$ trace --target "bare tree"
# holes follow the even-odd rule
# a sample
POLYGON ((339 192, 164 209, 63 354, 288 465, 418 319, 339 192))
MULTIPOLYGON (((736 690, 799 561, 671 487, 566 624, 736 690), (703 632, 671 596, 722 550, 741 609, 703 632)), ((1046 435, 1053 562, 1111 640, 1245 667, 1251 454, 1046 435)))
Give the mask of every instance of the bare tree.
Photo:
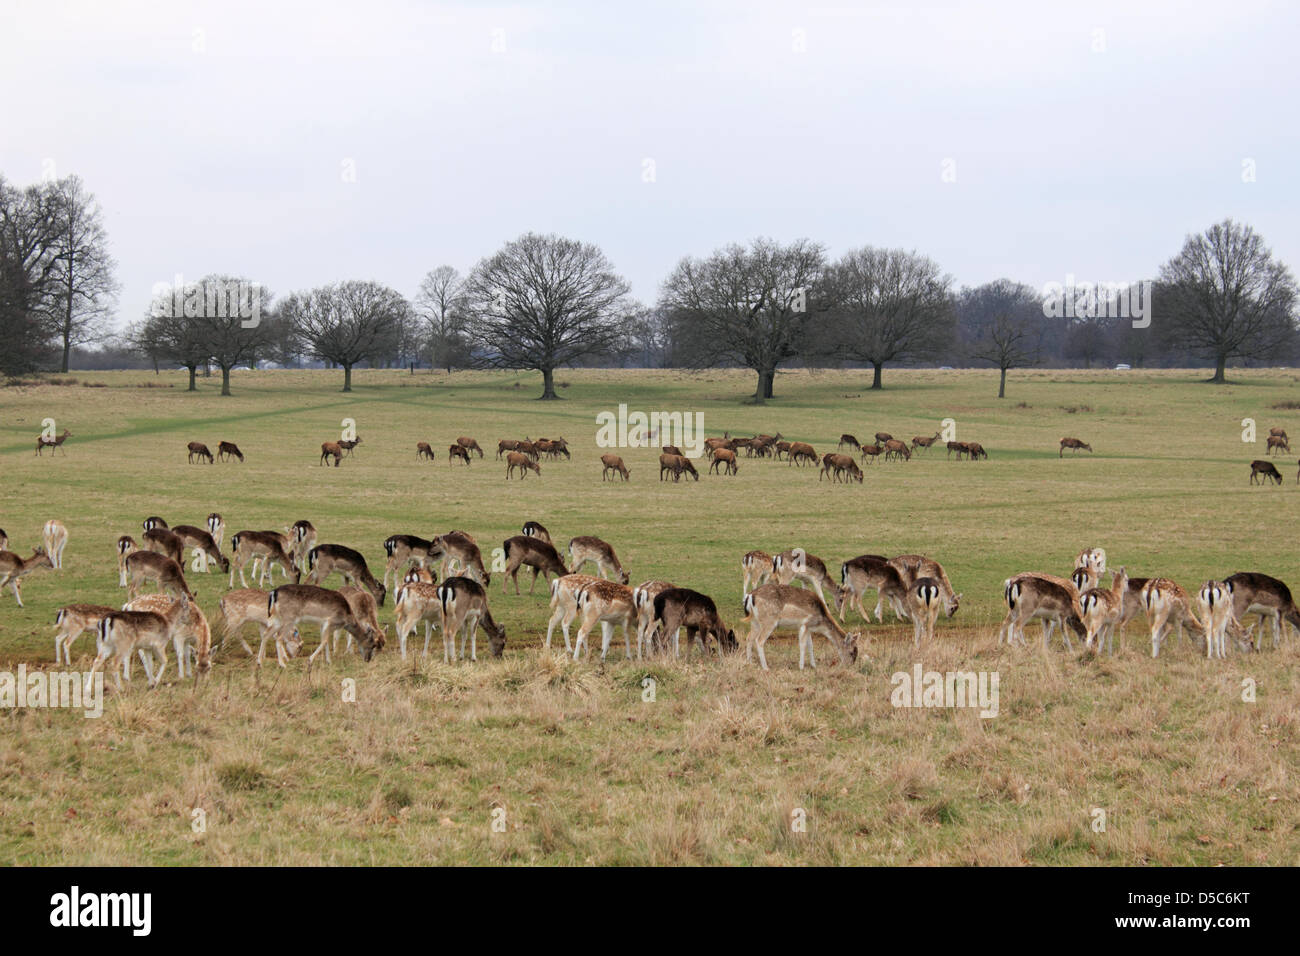
POLYGON ((50 279, 58 265, 55 256, 59 236, 57 211, 52 192, 35 185, 21 189, 11 185, 0 175, 0 343, 0 373, 18 374, 40 368, 49 359, 56 303, 50 279))
POLYGON ((628 287, 598 247, 561 237, 528 232, 476 266, 463 286, 469 317, 470 340, 484 352, 478 363, 490 367, 539 370, 543 377, 543 401, 559 398, 554 389, 554 370, 584 358, 609 353, 624 337, 628 287))
POLYGON ((1045 325, 1041 297, 1032 287, 1002 279, 971 289, 963 289, 957 300, 958 321, 972 358, 993 364, 1000 372, 998 398, 1004 398, 1007 373, 1010 369, 1027 367, 1037 363, 1041 354, 1045 325))
POLYGON ((106 324, 117 297, 119 285, 115 276, 115 263, 108 251, 108 243, 100 208, 94 196, 87 192, 79 176, 71 176, 50 184, 56 210, 58 236, 54 251, 55 267, 51 279, 57 290, 57 326, 62 345, 61 371, 67 372, 70 353, 73 347, 100 340, 107 333, 106 324))
POLYGON ((664 283, 658 308, 669 318, 678 361, 689 367, 701 368, 736 363, 759 374, 754 400, 760 404, 773 397, 775 372, 785 362, 801 354, 806 347, 811 289, 820 281, 824 267, 824 248, 804 238, 785 246, 761 237, 748 248, 733 243, 704 259, 683 258, 664 283))
POLYGON ((431 367, 442 367, 449 373, 456 367, 463 367, 468 364, 469 356, 466 334, 466 307, 463 281, 455 267, 443 265, 429 272, 421 282, 414 304, 415 315, 425 323, 426 343, 430 356, 431 367))
POLYGON ((322 287, 307 292, 290 294, 281 304, 280 314, 291 322, 305 350, 323 360, 341 366, 345 373, 343 392, 350 392, 352 367, 366 359, 372 359, 392 342, 409 305, 399 293, 376 282, 354 280, 322 287))
POLYGON ((262 310, 270 308, 271 293, 256 284, 242 278, 224 275, 207 275, 196 284, 203 294, 203 306, 197 329, 203 349, 209 359, 222 370, 221 396, 230 396, 230 375, 233 368, 251 363, 262 350, 270 348, 273 338, 271 325, 262 323, 262 310))
POLYGON ((951 280, 933 260, 905 250, 866 247, 849 253, 828 269, 822 295, 830 304, 828 315, 828 341, 836 355, 870 363, 873 368, 872 390, 882 388, 882 371, 885 363, 913 361, 934 356, 951 343, 955 326, 951 294, 951 280))
POLYGON ((189 291, 188 301, 195 302, 191 284, 178 292, 169 287, 156 293, 151 302, 149 311, 142 323, 133 326, 129 339, 134 349, 152 360, 156 369, 160 362, 174 362, 189 372, 188 391, 197 391, 196 376, 198 368, 206 365, 210 359, 209 344, 203 320, 197 309, 191 308, 192 315, 187 315, 183 304, 189 291))
POLYGON ((1168 325, 1167 331, 1215 361, 1215 373, 1209 382, 1224 383, 1227 360, 1231 357, 1251 358, 1264 357, 1286 350, 1295 334, 1296 282, 1289 269, 1274 257, 1260 236, 1251 227, 1226 219, 1198 235, 1188 237, 1181 251, 1161 268, 1163 297, 1155 320, 1168 325))

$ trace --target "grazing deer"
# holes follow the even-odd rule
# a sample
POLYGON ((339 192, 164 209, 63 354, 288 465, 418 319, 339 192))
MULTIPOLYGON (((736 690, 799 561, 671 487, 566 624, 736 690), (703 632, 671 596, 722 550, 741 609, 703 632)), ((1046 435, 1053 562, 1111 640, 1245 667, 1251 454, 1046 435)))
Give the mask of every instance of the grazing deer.
MULTIPOLYGON (((734 651, 738 644, 733 630, 729 629, 722 620, 712 599, 702 593, 686 588, 670 588, 662 591, 654 597, 653 626, 666 636, 670 633, 679 636, 681 627, 687 630, 688 657, 696 640, 706 652, 710 638, 716 642, 720 651, 729 652, 734 651)), ((674 656, 680 657, 679 639, 674 636, 674 656)))
POLYGON ((1092 449, 1091 445, 1084 442, 1077 438, 1069 437, 1065 437, 1059 440, 1060 447, 1058 458, 1063 457, 1063 452, 1068 448, 1073 450, 1076 454, 1081 449, 1086 450, 1092 454, 1092 449))
POLYGON ((458 444, 451 444, 448 450, 448 462, 450 467, 457 460, 461 460, 468 466, 470 463, 470 457, 468 449, 458 444))
POLYGON ((436 461, 436 456, 431 446, 428 442, 421 441, 417 443, 417 459, 427 458, 431 461, 436 461))
POLYGON ((1196 618, 1191 609, 1189 596, 1181 586, 1168 578, 1156 578, 1149 580, 1142 592, 1142 600, 1151 629, 1152 657, 1158 657, 1160 646, 1176 626, 1181 640, 1185 626, 1198 639, 1205 637, 1205 628, 1196 618))
POLYGON ((299 567, 303 566, 311 549, 317 544, 317 532, 312 523, 304 518, 295 522, 288 530, 290 549, 299 567))
POLYGON ((602 481, 605 481, 611 471, 621 475, 624 481, 628 481, 630 476, 630 472, 621 457, 615 454, 607 453, 600 456, 603 467, 602 470, 602 481))
POLYGON ((1274 648, 1278 647, 1283 631, 1282 625, 1283 621, 1300 631, 1300 613, 1286 584, 1276 578, 1258 572, 1238 572, 1226 578, 1224 582, 1233 597, 1233 617, 1239 620, 1248 614, 1259 614, 1259 630, 1255 648, 1262 644, 1263 621, 1267 618, 1270 622, 1274 648))
MULTIPOLYGON (((257 627, 263 648, 270 628, 269 600, 270 592, 262 589, 245 588, 230 591, 223 595, 218 602, 223 637, 221 647, 232 636, 238 640, 250 657, 256 654, 238 632, 247 624, 253 624, 257 627)), ((296 629, 291 636, 286 638, 287 657, 296 657, 301 647, 301 638, 296 629)))
POLYGON ((615 626, 621 626, 624 638, 626 659, 632 659, 628 628, 636 614, 633 591, 623 584, 600 579, 581 587, 577 594, 577 609, 581 622, 575 641, 573 655, 577 660, 592 628, 599 622, 602 629, 601 661, 605 662, 615 626))
POLYGON ((1271 427, 1269 431, 1269 437, 1277 437, 1286 438, 1287 434, 1284 428, 1278 427, 1271 427))
POLYGON ((532 581, 530 585, 530 595, 534 592, 536 580, 539 573, 543 576, 544 581, 549 581, 549 574, 555 574, 558 578, 570 573, 553 545, 537 538, 524 535, 517 535, 503 541, 503 548, 506 561, 505 571, 502 580, 503 594, 508 593, 507 586, 508 580, 513 580, 516 587, 516 595, 520 593, 518 578, 519 569, 525 565, 532 569, 532 581))
POLYGON ((209 532, 195 526, 181 525, 171 528, 170 532, 180 543, 182 549, 196 551, 203 555, 204 564, 214 564, 223 574, 230 570, 229 561, 222 553, 209 532))
POLYGON ((476 661, 477 628, 481 626, 489 638, 492 657, 501 657, 506 643, 506 628, 493 620, 488 606, 486 590, 478 582, 466 577, 457 576, 447 579, 438 588, 443 618, 444 660, 456 660, 455 636, 461 634, 460 659, 464 659, 466 638, 470 640, 470 660, 476 661))
POLYGON ((477 452, 480 458, 484 458, 484 453, 482 449, 474 438, 465 436, 461 436, 456 439, 457 445, 463 448, 467 451, 473 451, 477 452))
POLYGON ((876 443, 883 445, 885 445, 890 441, 894 440, 893 436, 889 433, 885 432, 877 432, 874 436, 876 443))
POLYGON ((501 459, 507 451, 513 451, 517 450, 521 442, 513 439, 501 439, 498 443, 497 459, 501 459))
POLYGON ((248 588, 244 567, 253 563, 252 572, 260 586, 273 581, 273 568, 278 564, 286 578, 292 576, 295 584, 301 581, 301 565, 287 547, 286 536, 278 532, 243 530, 232 536, 232 558, 229 568, 229 587, 233 588, 234 574, 238 571, 242 587, 248 588), (256 565, 260 559, 260 571, 256 565))
POLYGON ((795 442, 790 445, 788 457, 788 465, 800 464, 801 468, 805 464, 817 465, 818 457, 813 446, 804 442, 795 442))
POLYGON ((537 538, 547 543, 552 543, 548 528, 536 521, 530 520, 525 522, 521 529, 521 533, 527 536, 537 538))
POLYGON ((63 569, 63 564, 62 556, 68 540, 68 532, 63 522, 57 519, 51 519, 44 524, 42 531, 42 538, 44 549, 49 556, 54 569, 63 569))
POLYGON ((229 458, 237 458, 242 464, 244 461, 244 455, 235 443, 223 441, 220 441, 218 449, 218 459, 223 461, 229 458))
POLYGON ((914 436, 911 446, 911 451, 928 450, 937 442, 942 433, 936 433, 933 437, 914 436))
MULTIPOLYGON (((673 583, 660 580, 652 580, 642 583, 633 590, 633 602, 637 612, 638 659, 642 658, 643 647, 647 655, 654 654, 657 632, 657 622, 654 616, 654 599, 659 593, 677 587, 673 583)), ((667 645, 667 636, 665 635, 662 642, 665 650, 667 645)), ((679 634, 674 636, 675 641, 679 634)))
POLYGON ((1280 487, 1282 483, 1282 476, 1271 462, 1263 460, 1255 460, 1250 463, 1251 468, 1250 479, 1250 484, 1260 483, 1266 485, 1270 480, 1274 480, 1280 487), (1264 476, 1262 482, 1258 482, 1260 475, 1264 476))
POLYGON ((53 568, 53 563, 42 547, 37 547, 30 558, 25 559, 13 552, 0 550, 0 592, 8 585, 19 607, 24 607, 21 598, 22 579, 37 570, 44 568, 53 568))
POLYGON ((434 537, 434 546, 430 552, 430 558, 441 561, 439 572, 441 577, 448 578, 450 570, 454 567, 461 569, 464 575, 473 579, 486 588, 490 582, 490 576, 483 563, 480 550, 472 537, 463 531, 453 531, 434 537))
POLYGON ((861 447, 861 455, 864 463, 869 464, 875 461, 882 454, 884 450, 882 446, 878 444, 866 445, 861 447))
POLYGON ((145 581, 151 581, 161 590, 177 598, 184 596, 193 601, 193 595, 184 579, 183 566, 172 558, 160 553, 148 550, 139 550, 126 555, 125 566, 127 580, 128 600, 132 600, 136 597, 145 581))
POLYGON ((753 589, 765 584, 771 576, 773 568, 773 556, 761 550, 753 550, 746 553, 742 558, 742 599, 753 589))
MULTIPOLYGON (((1206 631, 1206 651, 1207 659, 1226 659, 1226 637, 1235 619, 1233 612, 1234 608, 1234 600, 1231 591, 1224 582, 1209 580, 1198 590, 1196 606, 1199 618, 1206 631)), ((1247 638, 1255 626, 1253 623, 1246 632, 1247 638)), ((1250 646, 1247 639, 1246 647, 1250 646)))
POLYGON ((851 456, 845 454, 829 453, 823 456, 819 481, 829 473, 834 481, 844 480, 847 484, 856 479, 860 484, 863 480, 863 473, 851 456))
POLYGON ((209 533, 219 549, 223 542, 225 525, 223 517, 220 513, 213 512, 208 515, 206 523, 209 533))
POLYGON ((528 472, 532 471, 540 477, 540 465, 525 453, 517 452, 508 452, 507 457, 507 479, 509 480, 516 469, 520 470, 520 479, 525 480, 528 472))
POLYGON ((179 564, 184 565, 184 545, 182 539, 170 529, 154 528, 145 532, 142 537, 144 548, 171 558, 179 564))
POLYGON ((114 662, 114 676, 117 689, 121 689, 121 671, 127 670, 130 656, 138 654, 145 669, 148 685, 152 689, 159 684, 166 665, 166 646, 178 639, 175 633, 188 622, 196 607, 188 596, 173 602, 165 613, 150 611, 114 611, 102 618, 97 629, 97 654, 85 679, 87 690, 92 686, 94 674, 110 660, 114 662))
POLYGON ((1289 453, 1291 450, 1289 445, 1289 441, 1286 437, 1272 436, 1267 437, 1267 448, 1270 455, 1283 451, 1289 453))
POLYGON ((580 590, 587 585, 603 579, 592 575, 571 573, 556 578, 550 584, 550 600, 551 616, 548 622, 547 633, 544 646, 549 650, 554 629, 557 624, 561 626, 566 652, 573 651, 569 636, 569 627, 578 614, 577 596, 580 590))
MULTIPOLYGON (((951 618, 959 608, 962 594, 954 592, 944 569, 938 562, 923 555, 915 554, 905 554, 892 557, 888 563, 896 569, 905 587, 909 588, 922 577, 934 578, 939 584, 943 609, 946 617, 951 618)), ((876 611, 878 621, 880 618, 879 595, 876 611)), ((905 608, 910 606, 904 601, 905 608)))
POLYGON ((188 452, 188 462, 192 464, 196 456, 201 461, 205 458, 209 464, 214 463, 215 458, 206 445, 200 442, 189 442, 187 446, 188 452))
POLYGON ((358 437, 352 440, 342 440, 338 442, 339 447, 350 456, 357 445, 358 445, 362 442, 362 438, 358 437))
POLYGON ((885 454, 884 456, 886 462, 892 459, 910 460, 911 452, 906 443, 895 439, 890 439, 884 443, 885 454))
POLYGON ((661 454, 659 459, 660 463, 660 480, 663 480, 665 472, 672 473, 674 483, 679 480, 683 472, 691 474, 695 480, 699 481, 699 474, 689 459, 684 456, 661 454))
POLYGON ((363 661, 369 662, 377 651, 384 647, 384 633, 373 628, 369 622, 357 619, 347 599, 340 593, 309 584, 280 585, 268 597, 268 630, 263 636, 257 659, 258 667, 262 664, 268 634, 276 639, 277 663, 282 667, 286 666, 285 643, 290 631, 305 624, 320 624, 320 644, 309 658, 309 668, 322 651, 329 657, 330 638, 333 631, 343 630, 356 639, 363 661))
POLYGON ((48 439, 44 435, 38 436, 35 452, 39 457, 45 447, 52 447, 57 451, 62 449, 63 443, 73 434, 65 428, 61 434, 48 439))
POLYGON ((347 584, 358 584, 367 588, 377 599, 379 606, 383 606, 388 587, 373 578, 363 555, 359 552, 346 546, 334 544, 321 544, 311 549, 308 555, 309 573, 305 583, 309 585, 318 585, 333 573, 339 573, 347 584))
MULTIPOLYGON (((195 604, 190 607, 187 619, 171 628, 171 638, 181 679, 197 674, 202 675, 210 671, 212 648, 211 629, 200 608, 195 604)), ((153 612, 165 617, 177 601, 164 594, 144 594, 127 603, 121 610, 153 612)))
POLYGON ((170 525, 162 518, 156 515, 147 517, 142 523, 142 530, 147 531, 158 529, 168 529, 170 525))
POLYGON ((398 637, 401 659, 406 660, 407 639, 416 630, 421 622, 425 624, 425 640, 421 657, 427 657, 432 628, 443 629, 443 618, 442 605, 437 586, 431 583, 416 581, 404 585, 397 593, 395 631, 398 637))
POLYGON ((952 453, 957 452, 957 459, 960 461, 963 455, 968 453, 968 449, 966 443, 959 441, 946 441, 947 453, 947 458, 951 459, 952 453))
MULTIPOLYGON (((1128 589, 1128 577, 1125 569, 1121 568, 1113 574, 1111 587, 1107 589, 1094 586, 1081 590, 1080 601, 1081 619, 1085 627, 1084 653, 1098 652, 1106 645, 1113 656, 1113 632, 1122 618, 1124 596, 1128 589)), ((1087 566, 1080 566, 1077 571, 1088 570, 1087 566)))
POLYGON ((736 475, 738 471, 738 462, 734 452, 724 448, 717 449, 712 458, 712 462, 708 470, 712 473, 717 473, 721 475, 736 475))
POLYGON ((775 456, 777 460, 781 460, 784 455, 788 459, 789 453, 793 443, 783 440, 776 443, 775 447, 775 456))
POLYGON ((97 631, 99 621, 117 609, 111 607, 87 604, 71 604, 60 608, 56 615, 55 624, 57 631, 54 640, 56 655, 55 665, 63 663, 71 665, 70 649, 73 643, 85 630, 97 631))
POLYGON ((515 450, 536 462, 539 457, 539 451, 538 444, 544 439, 540 439, 536 441, 525 440, 517 443, 515 450))
POLYGON ((883 555, 863 554, 841 564, 841 587, 845 597, 838 604, 840 620, 844 621, 846 609, 854 606, 865 621, 871 619, 863 604, 863 600, 866 590, 871 589, 877 590, 877 601, 875 609, 876 621, 882 622, 882 603, 887 601, 899 620, 908 618, 905 603, 907 586, 898 569, 883 555))
POLYGON ((846 433, 841 435, 836 451, 842 451, 845 445, 852 449, 861 451, 861 445, 854 435, 846 433))
POLYGON ((988 460, 988 453, 979 442, 965 442, 967 453, 971 461, 983 459, 988 460))
POLYGON ((133 538, 127 535, 119 536, 116 549, 119 574, 119 587, 123 588, 127 587, 127 581, 125 561, 127 556, 137 550, 137 545, 133 538))
POLYGON ((664 445, 660 447, 663 454, 675 455, 685 457, 684 453, 678 446, 672 445, 664 445))
MULTIPOLYGON (((369 592, 354 586, 346 585, 338 589, 338 593, 346 600, 355 618, 369 629, 370 633, 380 635, 376 649, 382 649, 385 643, 385 628, 379 624, 377 605, 374 597, 369 592)), ((331 661, 331 651, 336 652, 339 631, 335 629, 332 633, 332 647, 325 650, 326 663, 331 661)), ((347 633, 345 653, 352 653, 353 637, 352 633, 347 633)))
POLYGON ((556 460, 562 455, 566 460, 571 459, 571 453, 567 445, 567 441, 563 437, 546 442, 540 450, 545 452, 550 459, 556 460))
POLYGON ((328 441, 321 444, 320 465, 326 464, 327 458, 333 458, 334 467, 339 467, 343 456, 343 450, 339 442, 328 441))
POLYGON ((730 438, 714 438, 706 438, 704 444, 706 455, 712 457, 718 449, 723 448, 734 451, 730 438))
POLYGON ((745 596, 742 603, 750 628, 746 644, 746 661, 751 660, 755 645, 762 670, 769 670, 765 655, 765 643, 777 628, 797 628, 797 641, 799 649, 799 669, 804 669, 806 658, 812 667, 816 667, 813 639, 814 634, 822 634, 836 647, 842 665, 847 666, 857 660, 859 633, 847 633, 838 624, 822 599, 808 590, 773 582, 759 587, 745 596))
POLYGON ((423 568, 430 557, 433 541, 412 535, 402 534, 392 534, 384 541, 383 546, 387 556, 383 584, 387 588, 391 574, 396 584, 398 570, 403 566, 414 562, 423 568))
POLYGON ((943 587, 937 579, 924 576, 915 580, 907 590, 906 606, 912 619, 914 628, 914 647, 920 649, 923 637, 927 643, 933 642, 937 617, 943 602, 943 587))
POLYGON ((1018 635, 1020 644, 1025 645, 1024 625, 1035 617, 1044 619, 1043 647, 1047 648, 1052 627, 1060 624, 1067 648, 1072 650, 1068 631, 1073 631, 1080 637, 1086 637, 1078 593, 1070 581, 1052 576, 1026 572, 1003 581, 1003 593, 1008 612, 997 631, 997 640, 1000 645, 1005 632, 1008 644, 1014 643, 1018 635))
POLYGON ((831 578, 823 561, 798 547, 781 552, 772 558, 772 572, 777 582, 783 585, 789 585, 796 579, 812 588, 822 601, 826 601, 825 591, 829 591, 834 605, 837 609, 842 607, 845 597, 844 589, 831 578))
POLYGON ((628 585, 631 578, 619 561, 611 545, 596 536, 579 536, 571 539, 568 548, 572 571, 577 572, 589 561, 597 566, 599 576, 612 578, 616 575, 621 583, 628 585))

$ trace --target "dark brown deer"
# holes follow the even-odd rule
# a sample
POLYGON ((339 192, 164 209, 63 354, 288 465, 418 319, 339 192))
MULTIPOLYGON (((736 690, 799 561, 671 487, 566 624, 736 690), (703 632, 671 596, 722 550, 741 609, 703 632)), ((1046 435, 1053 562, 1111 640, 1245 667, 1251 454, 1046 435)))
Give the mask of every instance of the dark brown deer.
POLYGON ((1270 435, 1267 439, 1267 450, 1270 455, 1280 452, 1290 452, 1289 440, 1284 436, 1274 436, 1270 435))
POLYGON ((461 460, 468 466, 471 462, 469 453, 469 449, 457 443, 449 446, 448 453, 448 462, 451 466, 457 459, 461 460))
POLYGON ((339 467, 343 454, 343 450, 340 443, 336 442, 324 442, 321 446, 321 452, 319 464, 324 465, 327 458, 332 457, 334 461, 334 466, 339 467))
POLYGON ((357 437, 356 439, 350 440, 342 440, 338 443, 339 447, 343 450, 350 456, 357 445, 359 445, 362 441, 361 437, 357 437))
POLYGON ((512 579, 516 587, 516 594, 521 594, 518 579, 518 573, 521 566, 527 566, 532 569, 532 580, 529 593, 534 593, 535 583, 540 572, 546 582, 551 574, 561 577, 569 573, 554 546, 535 537, 523 535, 517 535, 503 541, 503 548, 506 560, 506 567, 502 581, 503 593, 508 593, 506 579, 512 579))
POLYGON ((1063 457, 1063 452, 1068 448, 1074 450, 1076 454, 1081 449, 1087 450, 1090 454, 1093 451, 1091 445, 1084 442, 1077 438, 1065 437, 1060 440, 1060 450, 1058 454, 1058 458, 1063 457))
POLYGON ((361 585, 374 594, 380 606, 384 604, 387 588, 373 577, 362 554, 355 550, 338 544, 325 544, 314 547, 308 554, 309 573, 305 583, 309 585, 318 585, 333 573, 338 572, 347 584, 361 585))
POLYGON ((970 460, 988 459, 988 454, 981 444, 977 442, 965 442, 970 460))
POLYGON ((188 462, 193 463, 196 457, 201 460, 206 459, 209 464, 214 463, 215 458, 206 445, 200 442, 189 442, 187 446, 188 452, 188 462))
POLYGON ((1259 483, 1259 476, 1263 476, 1262 484, 1266 484, 1271 480, 1275 481, 1278 485, 1282 485, 1282 476, 1271 462, 1263 460, 1255 460, 1250 463, 1251 470, 1250 477, 1250 484, 1259 483))
POLYGON ((35 452, 39 457, 45 447, 51 447, 56 450, 62 450, 63 443, 73 434, 65 428, 61 434, 48 439, 44 435, 38 436, 35 452))
POLYGON ((223 461, 229 458, 237 458, 242 464, 244 461, 244 455, 235 443, 223 441, 219 441, 218 459, 223 461))
POLYGON ((860 452, 861 450, 861 445, 854 435, 847 433, 841 435, 836 451, 842 451, 845 445, 860 452))
POLYGON ((171 558, 179 564, 184 564, 184 543, 180 536, 169 529, 163 528, 152 528, 142 535, 145 549, 171 558))
MULTIPOLYGON (((715 602, 708 596, 688 588, 672 588, 660 592, 654 599, 654 622, 662 635, 676 634, 679 627, 686 627, 688 643, 688 657, 697 639, 707 654, 710 639, 716 642, 721 651, 730 652, 736 649, 737 641, 733 630, 727 627, 718 613, 715 602)), ((674 635, 674 655, 680 657, 680 648, 674 635)))
POLYGON ((962 456, 968 453, 968 449, 966 443, 959 441, 948 441, 946 445, 948 453, 946 457, 951 458, 952 453, 956 451, 958 460, 961 460, 962 456))
POLYGON ((606 480, 607 475, 612 471, 621 475, 624 481, 628 481, 630 476, 629 470, 620 456, 610 453, 601 456, 602 466, 602 481, 606 480))
POLYGON ((889 433, 885 432, 877 432, 874 436, 876 443, 883 445, 889 441, 893 440, 893 436, 889 433))

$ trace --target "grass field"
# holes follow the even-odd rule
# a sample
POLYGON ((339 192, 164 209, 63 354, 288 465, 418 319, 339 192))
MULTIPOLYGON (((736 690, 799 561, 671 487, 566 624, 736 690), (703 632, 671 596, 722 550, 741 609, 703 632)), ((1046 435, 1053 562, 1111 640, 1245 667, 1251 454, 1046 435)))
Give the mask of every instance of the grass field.
MULTIPOLYGON (((1002 579, 1023 569, 1067 573, 1081 547, 1104 546, 1113 567, 1173 577, 1187 587, 1241 570, 1261 570, 1297 586, 1295 458, 1279 459, 1283 487, 1248 485, 1248 468, 1273 424, 1300 436, 1296 371, 1234 371, 1232 386, 1207 387, 1197 372, 1015 372, 1000 402, 993 372, 886 372, 886 390, 872 394, 867 372, 795 372, 778 377, 775 403, 749 405, 750 374, 572 370, 559 375, 563 402, 537 403, 538 376, 359 371, 346 395, 338 372, 236 372, 233 398, 220 398, 218 377, 187 394, 184 373, 77 373, 83 385, 0 388, 0 521, 15 551, 30 554, 46 518, 60 517, 71 531, 63 570, 28 577, 22 609, 0 596, 0 669, 52 664, 53 614, 65 602, 120 603, 113 542, 151 514, 191 525, 220 510, 231 533, 312 520, 322 540, 355 546, 382 572, 384 537, 467 529, 487 552, 535 518, 560 541, 590 533, 612 541, 634 581, 662 577, 712 594, 742 640, 739 557, 747 550, 801 546, 834 568, 853 554, 922 552, 942 561, 963 603, 932 646, 913 652, 910 625, 866 626, 858 663, 846 671, 823 640, 817 671, 798 671, 792 637, 769 642, 770 673, 738 655, 718 660, 626 662, 616 642, 607 666, 543 653, 547 593, 502 596, 498 574, 489 590, 494 614, 509 630, 504 660, 402 665, 393 642, 368 666, 349 656, 307 674, 302 660, 257 674, 241 649, 227 647, 197 690, 184 681, 146 692, 141 670, 98 720, 56 710, 0 710, 0 862, 54 864, 624 863, 1293 864, 1300 862, 1297 643, 1212 663, 1171 639, 1157 661, 1134 624, 1114 657, 1092 660, 1055 646, 998 647, 1002 579), (820 483, 815 469, 741 458, 738 477, 659 483, 656 449, 622 449, 632 481, 602 484, 595 416, 624 402, 633 410, 702 412, 705 434, 775 432, 832 451, 841 432, 933 435, 944 417, 990 452, 988 462, 950 462, 938 448, 909 462, 867 466, 863 485, 820 483), (890 676, 921 662, 926 670, 983 670, 1000 674, 1000 715, 981 720, 973 709, 894 709, 890 676), (543 464, 541 477, 507 482, 493 452, 498 437, 566 437, 574 460, 543 464), (363 442, 339 469, 318 466, 320 442, 337 438, 342 418, 354 418, 363 442), (189 440, 238 442, 246 464, 186 465, 189 440), (72 431, 65 454, 32 454, 44 418, 72 431), (476 436, 489 457, 449 466, 445 447, 460 434, 476 436), (1071 434, 1096 450, 1058 459, 1057 441, 1071 434), (418 440, 437 448, 437 463, 416 461, 418 440), (1257 421, 1259 443, 1243 444, 1243 418, 1257 421), (342 701, 342 679, 356 679, 357 701, 342 701), (654 702, 642 700, 646 675, 658 682, 654 702), (206 832, 193 831, 194 808, 205 814, 206 832), (1247 677, 1258 699, 1242 701, 1247 677)), ((190 575, 210 620, 226 579, 190 575)), ((82 636, 73 663, 88 668, 94 642, 82 636)))

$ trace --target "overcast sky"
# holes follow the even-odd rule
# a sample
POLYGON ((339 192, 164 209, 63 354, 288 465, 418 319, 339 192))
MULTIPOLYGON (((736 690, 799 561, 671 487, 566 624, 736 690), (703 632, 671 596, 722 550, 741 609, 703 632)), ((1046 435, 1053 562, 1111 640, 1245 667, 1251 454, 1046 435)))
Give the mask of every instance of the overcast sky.
POLYGON ((400 2, 94 3, 3 0, 0 19, 0 172, 18 185, 77 172, 102 203, 123 289, 119 313, 126 320, 144 315, 153 284, 215 272, 242 274, 280 293, 340 279, 377 279, 413 296, 424 272, 445 263, 464 271, 523 231, 555 232, 599 245, 647 303, 678 258, 761 236, 816 239, 834 255, 865 244, 913 248, 936 259, 962 285, 1006 276, 1030 283, 1128 280, 1150 275, 1193 233, 1229 215, 1253 224, 1292 269, 1300 269, 1296 39, 1300 36, 1300 4, 1254 2, 803 3, 617 2, 497 5, 400 2))

